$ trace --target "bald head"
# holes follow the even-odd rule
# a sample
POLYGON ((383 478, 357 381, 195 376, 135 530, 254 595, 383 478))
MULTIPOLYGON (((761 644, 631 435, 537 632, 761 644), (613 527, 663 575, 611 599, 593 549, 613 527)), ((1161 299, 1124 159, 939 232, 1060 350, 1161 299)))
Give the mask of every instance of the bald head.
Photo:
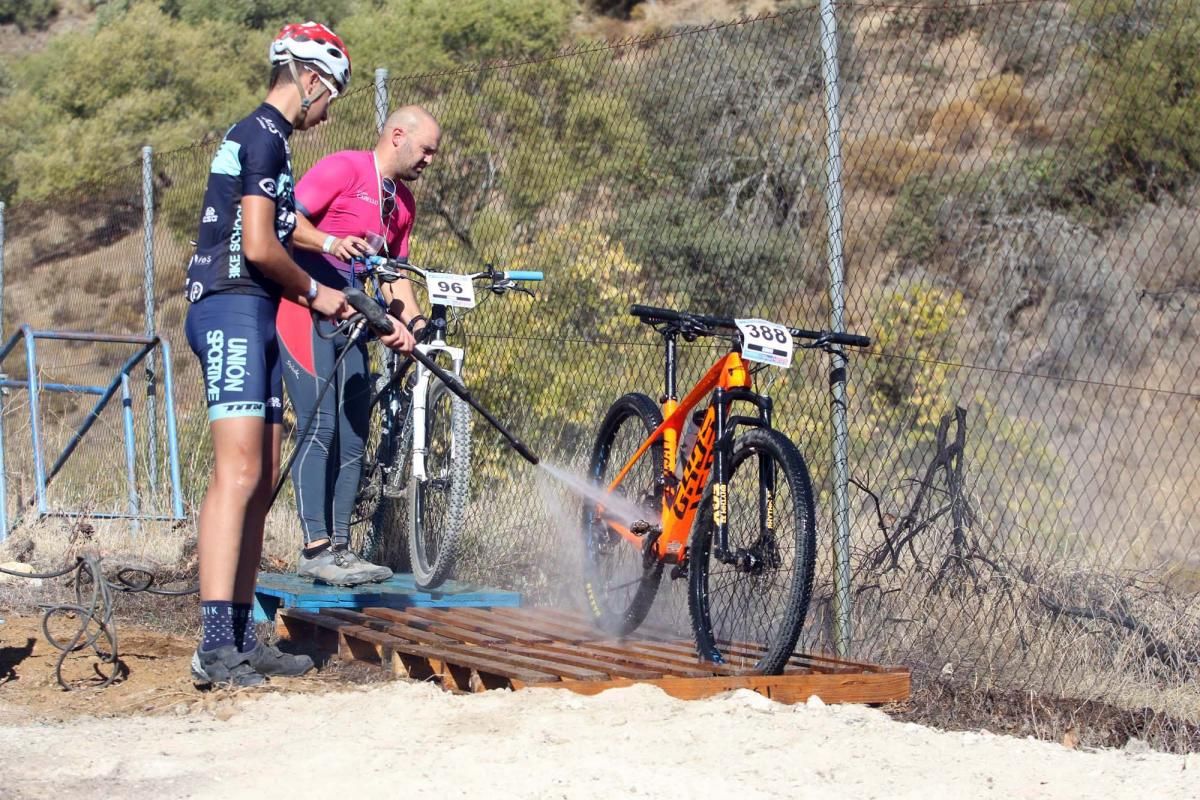
POLYGON ((419 105, 408 105, 395 110, 385 122, 375 151, 381 170, 388 172, 392 178, 410 181, 416 180, 437 152, 440 140, 440 127, 432 115, 419 105))

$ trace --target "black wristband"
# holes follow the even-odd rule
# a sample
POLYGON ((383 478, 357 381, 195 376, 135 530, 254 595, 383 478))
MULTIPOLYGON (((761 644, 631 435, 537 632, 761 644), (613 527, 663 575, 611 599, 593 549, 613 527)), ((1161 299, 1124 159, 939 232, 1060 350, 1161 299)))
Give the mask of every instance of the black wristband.
POLYGON ((418 314, 410 319, 407 323, 407 327, 410 332, 413 332, 415 324, 419 320, 424 321, 428 324, 428 320, 425 316, 418 314))

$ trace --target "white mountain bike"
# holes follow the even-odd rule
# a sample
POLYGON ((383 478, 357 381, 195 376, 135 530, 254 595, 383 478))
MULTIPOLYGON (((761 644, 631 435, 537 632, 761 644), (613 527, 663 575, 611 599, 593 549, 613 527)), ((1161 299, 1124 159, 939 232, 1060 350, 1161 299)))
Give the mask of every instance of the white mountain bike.
MULTIPOLYGON (((424 366, 390 350, 382 355, 381 371, 373 378, 372 423, 356 505, 358 520, 370 523, 360 547, 364 557, 374 562, 395 526, 395 501, 407 497, 409 561, 416 585, 425 591, 440 586, 452 572, 461 547, 469 495, 471 444, 471 410, 467 403, 454 394, 424 366)), ((476 306, 476 283, 481 283, 486 296, 518 291, 533 295, 517 281, 541 281, 542 272, 486 270, 471 274, 438 273, 401 260, 372 256, 355 265, 379 284, 405 279, 426 287, 432 312, 417 348, 436 362, 461 386, 464 350, 446 343, 447 326, 476 306)))

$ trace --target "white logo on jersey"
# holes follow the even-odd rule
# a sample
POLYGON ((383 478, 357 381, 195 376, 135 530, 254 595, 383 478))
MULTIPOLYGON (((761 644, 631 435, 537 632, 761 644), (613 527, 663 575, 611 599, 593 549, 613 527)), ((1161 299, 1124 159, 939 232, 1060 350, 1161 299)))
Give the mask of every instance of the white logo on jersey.
POLYGON ((275 180, 270 178, 265 178, 259 181, 259 186, 270 198, 275 198, 277 190, 275 180))
POLYGON ((219 219, 213 207, 207 207, 201 221, 204 223, 215 223, 219 219))
POLYGON ((189 298, 190 302, 197 302, 200 298, 203 292, 203 285, 199 282, 193 282, 190 287, 189 298))
POLYGON ((279 132, 272 120, 258 115, 255 120, 260 124, 260 126, 274 134, 279 135, 279 132))

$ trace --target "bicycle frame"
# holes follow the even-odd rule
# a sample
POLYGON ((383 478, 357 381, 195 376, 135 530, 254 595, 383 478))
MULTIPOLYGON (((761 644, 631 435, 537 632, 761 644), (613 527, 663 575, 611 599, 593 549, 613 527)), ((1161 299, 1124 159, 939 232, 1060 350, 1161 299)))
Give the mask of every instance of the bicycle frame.
MULTIPOLYGON (((606 488, 615 490, 636 463, 655 442, 661 439, 663 446, 662 474, 658 477, 664 488, 659 533, 639 534, 609 519, 606 524, 638 549, 645 548, 646 536, 654 536, 653 553, 656 558, 668 563, 685 564, 690 533, 710 475, 715 470, 712 501, 714 523, 716 528, 714 553, 718 559, 728 563, 737 557, 728 549, 727 492, 732 451, 732 431, 738 424, 770 427, 771 399, 753 392, 750 370, 738 350, 733 350, 714 363, 680 402, 676 393, 676 334, 666 332, 666 390, 662 404, 664 420, 643 442, 606 488), (705 398, 712 397, 698 429, 694 445, 677 486, 675 476, 682 430, 692 412, 705 398), (729 413, 733 401, 748 401, 759 409, 759 417, 734 416, 729 413)), ((762 512, 761 524, 768 529, 773 527, 774 476, 770 468, 761 476, 762 512)))

